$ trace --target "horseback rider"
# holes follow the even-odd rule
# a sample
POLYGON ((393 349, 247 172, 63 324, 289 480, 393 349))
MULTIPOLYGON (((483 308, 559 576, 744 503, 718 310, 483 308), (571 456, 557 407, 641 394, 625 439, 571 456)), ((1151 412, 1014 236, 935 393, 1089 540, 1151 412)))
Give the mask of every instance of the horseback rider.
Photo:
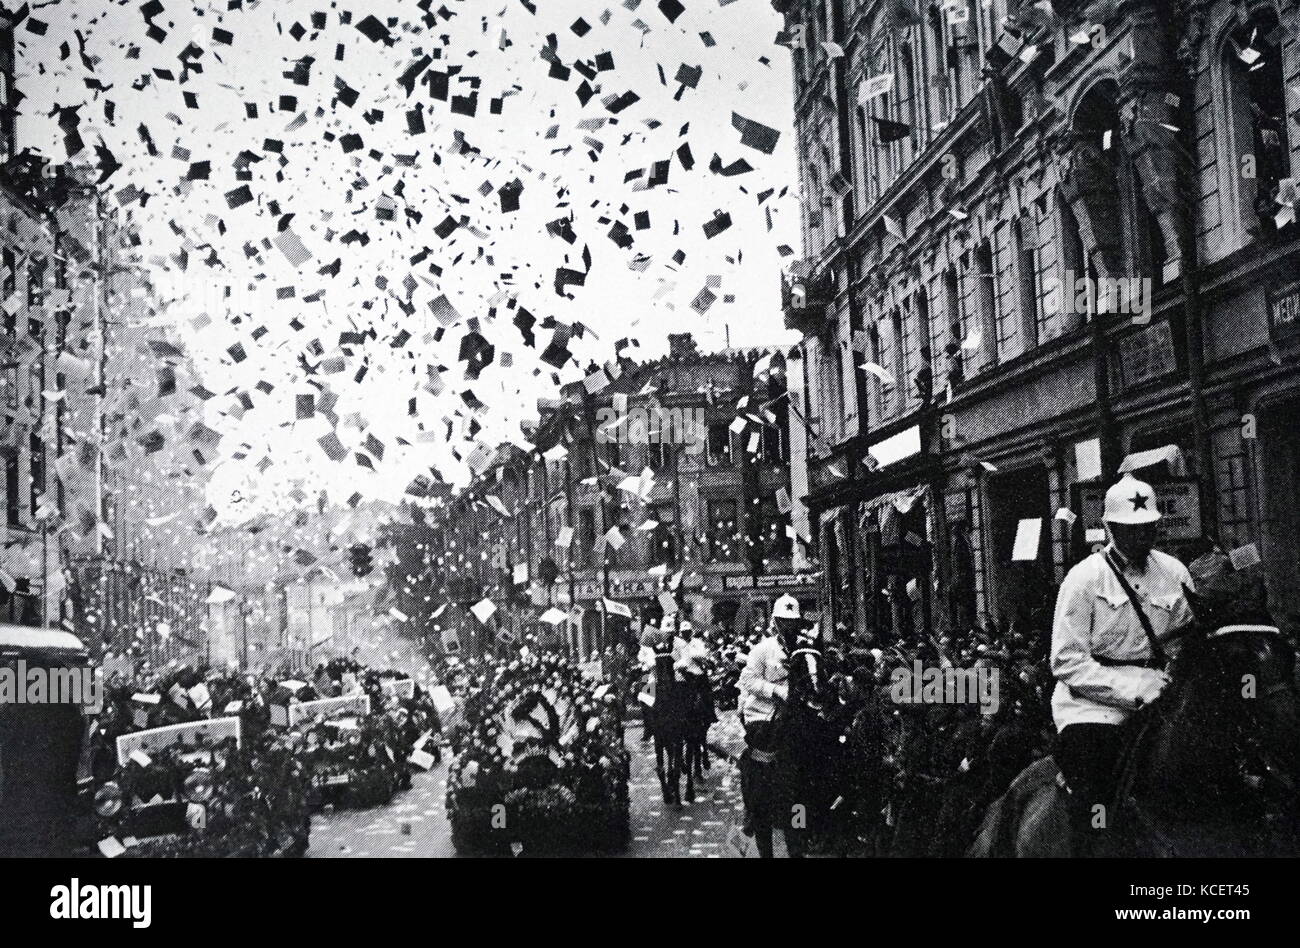
POLYGON ((698 755, 693 761, 697 777, 703 779, 703 772, 709 768, 706 737, 708 727, 717 720, 714 705, 709 670, 710 659, 708 647, 702 636, 696 636, 691 621, 684 620, 679 624, 678 635, 679 648, 675 649, 674 667, 680 679, 686 683, 692 696, 693 723, 698 729, 698 740, 695 749, 698 755))
POLYGON ((643 741, 648 743, 653 740, 652 716, 651 710, 655 692, 655 674, 656 658, 658 654, 670 652, 675 655, 679 648, 676 636, 676 614, 670 614, 663 617, 658 628, 647 623, 640 639, 637 658, 644 680, 643 694, 650 699, 651 704, 643 704, 643 741))
POLYGON ((703 639, 695 636, 693 624, 688 620, 684 620, 680 623, 677 635, 679 646, 674 649, 675 657, 675 669, 685 674, 699 676, 705 674, 705 665, 708 659, 708 649, 703 639))
POLYGON ((1059 590, 1052 633, 1050 664, 1057 682, 1051 707, 1058 734, 1055 759, 1070 791, 1071 826, 1077 852, 1103 854, 1102 846, 1108 844, 1117 767, 1126 735, 1124 725, 1136 710, 1155 701, 1169 682, 1165 667, 1166 639, 1193 619, 1183 588, 1192 589, 1193 581, 1186 567, 1176 558, 1153 548, 1160 516, 1153 487, 1127 474, 1106 492, 1103 516, 1110 542, 1071 569, 1059 590))
POLYGON ((744 833, 751 836, 759 828, 760 855, 771 856, 771 814, 757 812, 761 807, 755 807, 753 767, 771 764, 775 750, 773 723, 778 703, 787 700, 788 656, 795 649, 801 624, 800 604, 793 596, 786 594, 777 599, 773 607, 768 633, 749 653, 739 679, 739 711, 747 745, 740 758, 741 784, 745 807, 744 833))

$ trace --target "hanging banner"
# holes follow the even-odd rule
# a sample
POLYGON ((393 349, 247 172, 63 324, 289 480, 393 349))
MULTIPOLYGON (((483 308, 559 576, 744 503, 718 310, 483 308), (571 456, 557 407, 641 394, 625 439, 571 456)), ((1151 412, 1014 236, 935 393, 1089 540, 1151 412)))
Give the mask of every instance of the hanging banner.
POLYGON ((632 613, 631 608, 623 604, 607 598, 602 598, 601 602, 604 610, 607 614, 619 616, 630 619, 632 618, 632 613))
POLYGON ((311 720, 317 717, 330 718, 342 716, 367 716, 371 712, 369 695, 364 694, 292 703, 287 707, 287 723, 290 728, 304 720, 311 720))
POLYGON ((119 766, 125 767, 133 754, 147 756, 149 751, 156 751, 179 745, 194 749, 208 749, 225 740, 234 738, 237 748, 241 743, 241 720, 237 717, 230 717, 177 724, 125 734, 115 738, 119 766))

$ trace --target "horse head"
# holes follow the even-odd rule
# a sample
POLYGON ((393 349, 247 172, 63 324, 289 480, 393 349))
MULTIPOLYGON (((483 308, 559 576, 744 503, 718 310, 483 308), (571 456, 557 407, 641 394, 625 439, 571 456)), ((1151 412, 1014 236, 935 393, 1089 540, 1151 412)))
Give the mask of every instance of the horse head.
POLYGON ((821 713, 826 703, 827 685, 824 673, 823 655, 815 640, 802 637, 788 653, 788 704, 821 713))
MULTIPOLYGON (((1185 840, 1209 846, 1213 837, 1190 829, 1195 824, 1218 826, 1225 834, 1215 844, 1248 846, 1245 836, 1258 835, 1271 818, 1292 831, 1295 826, 1300 756, 1294 651, 1272 624, 1205 625, 1198 618, 1216 613, 1203 611, 1185 636, 1170 668, 1171 686, 1150 710, 1144 737, 1134 759, 1133 799, 1147 799, 1148 821, 1156 819, 1187 828, 1185 840)), ((1269 838, 1257 841, 1266 846, 1280 842, 1272 830, 1269 838)))

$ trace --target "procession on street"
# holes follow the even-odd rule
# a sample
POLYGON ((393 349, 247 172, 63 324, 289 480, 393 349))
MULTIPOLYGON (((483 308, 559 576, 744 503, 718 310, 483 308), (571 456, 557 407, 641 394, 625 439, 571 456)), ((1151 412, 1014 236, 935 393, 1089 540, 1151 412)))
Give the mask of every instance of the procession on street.
POLYGON ((526 921, 612 931, 588 910, 689 891, 756 917, 750 871, 769 881, 773 859, 800 859, 801 891, 917 926, 989 925, 1010 892, 1017 922, 1070 898, 1070 923, 1286 919, 1274 867, 1300 846, 1300 0, 372 0, 352 5, 301 0, 0 0, 0 867, 18 923, 79 920, 192 932, 206 913, 300 940, 453 914, 493 934, 526 921), (737 896, 704 887, 604 867, 650 859, 742 859, 737 896), (474 913, 466 891, 506 904, 474 913), (532 872, 524 861, 565 862, 565 872, 532 872))

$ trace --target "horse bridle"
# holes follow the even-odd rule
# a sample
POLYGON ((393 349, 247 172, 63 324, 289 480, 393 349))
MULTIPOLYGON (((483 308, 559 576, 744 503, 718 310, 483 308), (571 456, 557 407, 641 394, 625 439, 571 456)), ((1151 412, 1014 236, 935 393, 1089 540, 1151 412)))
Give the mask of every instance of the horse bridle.
MULTIPOLYGON (((1177 855, 1177 847, 1160 828, 1157 821, 1130 792, 1136 773, 1137 751, 1153 723, 1164 716, 1164 708, 1168 702, 1158 700, 1148 707, 1153 710, 1133 739, 1131 746, 1134 750, 1117 785, 1115 801, 1117 812, 1127 807, 1155 845, 1165 851, 1166 856, 1177 855)), ((1260 767, 1289 794, 1294 792, 1295 785, 1285 768, 1279 765, 1273 753, 1252 741, 1247 755, 1239 755, 1235 763, 1240 767, 1253 756, 1260 767)), ((1286 642, 1277 626, 1266 625, 1237 624, 1224 626, 1204 634, 1206 641, 1247 632, 1262 634, 1277 641, 1286 642)), ((1282 692, 1295 690, 1293 681, 1284 679, 1270 685, 1263 690, 1261 697, 1266 699, 1282 692)))
MULTIPOLYGON (((792 660, 799 656, 804 656, 806 661, 809 657, 815 657, 816 661, 808 661, 808 673, 816 691, 821 691, 821 684, 819 677, 820 661, 823 657, 821 651, 814 647, 806 646, 792 650, 787 659, 792 660)), ((812 701, 807 701, 808 705, 820 712, 822 707, 812 701)))

